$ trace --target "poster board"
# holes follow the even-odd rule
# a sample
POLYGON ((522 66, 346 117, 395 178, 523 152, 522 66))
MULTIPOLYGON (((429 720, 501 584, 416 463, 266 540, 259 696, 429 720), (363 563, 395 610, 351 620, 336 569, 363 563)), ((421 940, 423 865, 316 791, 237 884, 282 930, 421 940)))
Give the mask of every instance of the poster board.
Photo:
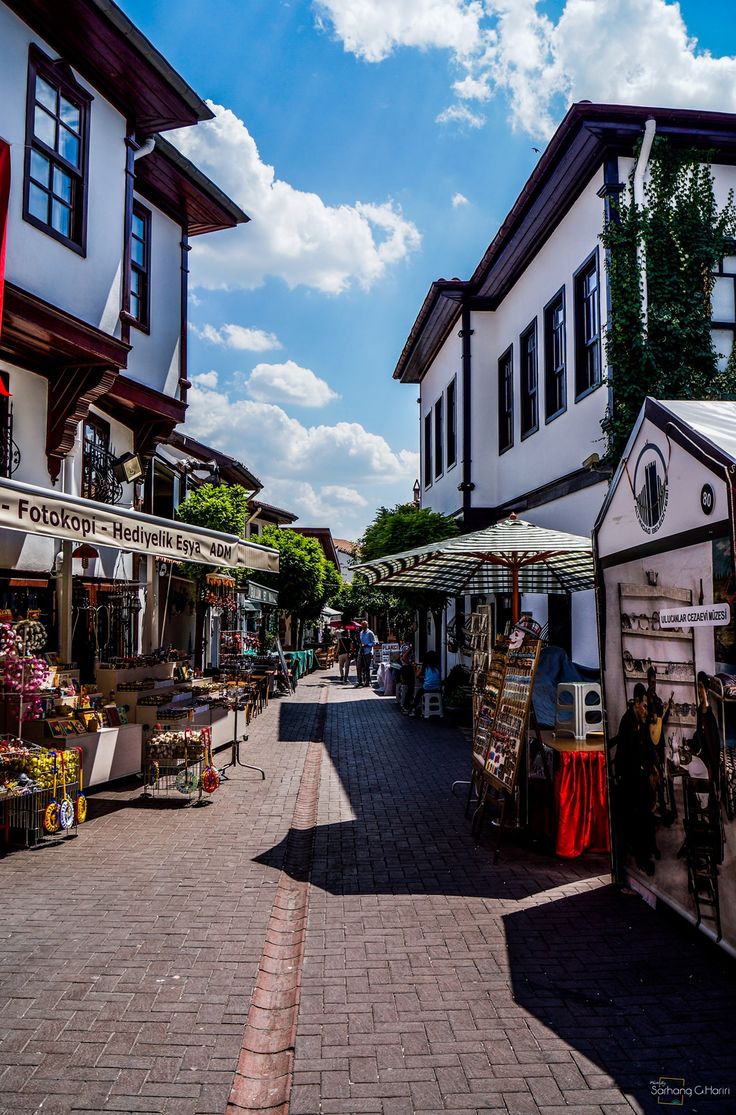
POLYGON ((517 628, 510 637, 500 636, 491 654, 474 728, 473 745, 473 770, 496 789, 509 793, 514 789, 528 729, 532 688, 538 662, 541 643, 537 637, 522 634, 517 628))
POLYGON ((279 638, 277 640, 276 645, 280 666, 282 672, 290 692, 292 692, 291 677, 290 679, 289 667, 279 638))

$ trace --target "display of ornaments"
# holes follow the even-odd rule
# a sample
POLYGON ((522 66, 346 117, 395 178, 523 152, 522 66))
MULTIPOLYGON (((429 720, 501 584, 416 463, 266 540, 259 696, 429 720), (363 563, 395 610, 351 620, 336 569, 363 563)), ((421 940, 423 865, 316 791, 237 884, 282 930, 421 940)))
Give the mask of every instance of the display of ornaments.
POLYGON ((45 646, 48 638, 46 629, 40 621, 33 619, 25 619, 18 621, 15 625, 15 630, 22 646, 27 651, 40 650, 45 646))
POLYGON ((20 643, 17 635, 12 625, 3 621, 0 625, 0 655, 9 655, 7 654, 17 655, 20 650, 20 643))

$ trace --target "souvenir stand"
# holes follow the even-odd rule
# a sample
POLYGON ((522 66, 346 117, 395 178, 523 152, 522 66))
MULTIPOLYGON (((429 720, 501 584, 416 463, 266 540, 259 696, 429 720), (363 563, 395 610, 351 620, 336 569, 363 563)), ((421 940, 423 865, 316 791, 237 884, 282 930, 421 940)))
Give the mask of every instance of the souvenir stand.
POLYGON ((736 402, 663 402, 646 399, 595 526, 593 539, 598 571, 598 616, 603 674, 614 871, 617 879, 642 893, 650 905, 663 900, 731 953, 736 953, 736 641, 736 583, 733 475, 736 468, 736 402), (646 688, 647 720, 639 729, 631 702, 643 692, 646 688), (625 761, 635 744, 642 759, 638 768, 625 761))
POLYGON ((218 790, 220 775, 213 762, 211 734, 209 728, 193 729, 186 727, 181 730, 166 730, 157 724, 145 744, 143 769, 144 775, 144 797, 155 798, 172 796, 179 800, 184 799, 190 804, 196 794, 196 805, 202 802, 204 793, 211 794, 218 790))
POLYGON ((521 811, 519 797, 520 775, 524 769, 532 690, 541 644, 536 632, 527 634, 516 626, 510 636, 498 636, 490 656, 485 651, 485 669, 476 669, 475 654, 473 677, 484 684, 473 696, 478 709, 474 721, 472 753, 472 777, 466 813, 469 809, 473 791, 478 798, 473 818, 473 832, 479 837, 487 807, 492 798, 500 799, 499 833, 493 860, 498 861, 502 834, 513 806, 518 820, 521 811))

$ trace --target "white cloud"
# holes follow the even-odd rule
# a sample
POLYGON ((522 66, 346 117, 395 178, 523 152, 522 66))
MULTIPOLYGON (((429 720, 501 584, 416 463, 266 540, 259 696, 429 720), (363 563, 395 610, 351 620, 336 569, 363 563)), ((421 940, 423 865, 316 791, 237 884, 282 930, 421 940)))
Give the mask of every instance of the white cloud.
POLYGON ((328 525, 337 537, 357 538, 380 505, 391 505, 411 499, 412 486, 419 471, 419 453, 393 449, 382 435, 371 432, 356 421, 308 426, 289 416, 280 406, 231 396, 227 391, 214 390, 200 382, 192 382, 185 432, 245 462, 264 482, 263 499, 298 514, 303 525, 328 525))
POLYGON ((277 177, 274 168, 263 162, 255 142, 242 121, 230 110, 211 103, 215 120, 170 134, 181 150, 220 185, 253 218, 248 225, 196 239, 193 250, 192 283, 211 289, 256 288, 269 276, 280 278, 291 288, 303 285, 336 295, 355 285, 367 290, 382 278, 388 267, 402 260, 419 247, 421 237, 415 225, 403 216, 399 206, 389 199, 380 203, 355 202, 351 205, 328 206, 317 194, 300 190, 277 177))
POLYGON ((460 192, 458 192, 453 195, 451 203, 453 208, 458 208, 469 204, 468 198, 460 192))
POLYGON ((213 388, 217 386, 218 382, 218 374, 214 369, 207 372, 195 374, 191 376, 191 383, 201 387, 213 388))
POLYGON ((218 345, 237 350, 257 352, 279 349, 283 347, 275 334, 235 324, 226 324, 218 328, 209 324, 199 327, 190 322, 190 330, 201 339, 218 345))
POLYGON ((549 136, 571 101, 581 100, 736 111, 736 56, 717 57, 698 49, 697 41, 689 35, 678 3, 667 0, 567 0, 557 22, 543 13, 541 0, 485 0, 484 6, 474 0, 405 0, 388 5, 382 0, 314 0, 321 20, 328 19, 347 50, 368 61, 380 61, 401 46, 444 49, 454 67, 459 67, 465 76, 451 84, 460 102, 436 117, 440 123, 457 123, 478 127, 483 118, 468 108, 468 101, 480 105, 496 93, 506 97, 513 125, 535 137, 549 136))
POLYGON ((459 55, 472 54, 478 47, 483 6, 479 0, 392 0, 388 3, 384 0, 316 0, 315 8, 322 26, 329 20, 346 50, 370 62, 378 62, 389 56, 397 46, 408 46, 423 49, 441 47, 450 49, 459 55))
POLYGON ((475 129, 482 127, 485 122, 484 116, 471 110, 465 105, 452 105, 436 116, 435 121, 440 124, 446 124, 451 123, 463 125, 463 124, 475 129))
POLYGON ((326 382, 309 369, 301 367, 293 361, 289 360, 280 364, 270 364, 262 363, 255 366, 246 382, 246 388, 251 398, 259 402, 270 403, 289 403, 306 407, 321 407, 340 397, 332 390, 326 382))

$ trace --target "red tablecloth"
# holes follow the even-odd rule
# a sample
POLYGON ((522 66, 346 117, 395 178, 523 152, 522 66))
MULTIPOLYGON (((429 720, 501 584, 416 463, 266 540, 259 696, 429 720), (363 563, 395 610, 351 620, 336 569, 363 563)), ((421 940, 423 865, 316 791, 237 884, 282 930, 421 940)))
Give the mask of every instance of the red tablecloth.
POLYGON ((584 851, 605 852, 610 851, 606 785, 605 755, 600 752, 561 752, 555 778, 555 801, 557 818, 556 854, 569 858, 580 856, 584 851))

